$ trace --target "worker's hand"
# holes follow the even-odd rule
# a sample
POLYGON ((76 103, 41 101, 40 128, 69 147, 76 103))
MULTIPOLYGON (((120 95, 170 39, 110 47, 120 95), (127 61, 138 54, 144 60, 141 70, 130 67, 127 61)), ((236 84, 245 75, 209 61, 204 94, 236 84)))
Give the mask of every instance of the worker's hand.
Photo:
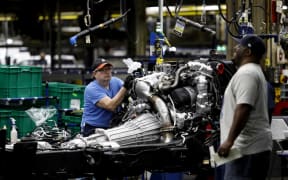
POLYGON ((123 86, 123 88, 124 86, 127 90, 131 88, 133 84, 134 76, 130 75, 128 75, 125 80, 123 86))
POLYGON ((228 142, 230 141, 226 141, 222 143, 218 149, 218 152, 219 156, 223 157, 227 157, 229 154, 229 152, 233 144, 234 143, 228 142))

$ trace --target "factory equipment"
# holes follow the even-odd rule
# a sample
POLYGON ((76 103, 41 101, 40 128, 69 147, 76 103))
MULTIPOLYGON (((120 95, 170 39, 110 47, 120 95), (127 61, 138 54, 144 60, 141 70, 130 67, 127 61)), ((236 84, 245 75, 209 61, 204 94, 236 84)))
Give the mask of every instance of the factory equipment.
POLYGON ((234 72, 230 62, 207 59, 200 59, 185 63, 163 64, 161 70, 147 74, 138 69, 132 73, 137 76, 133 83, 133 87, 129 92, 129 97, 124 103, 123 110, 114 126, 108 130, 96 129, 94 134, 87 137, 78 135, 71 139, 45 142, 45 138, 37 140, 27 138, 15 144, 13 149, 1 150, 1 170, 0 177, 11 176, 10 169, 16 169, 29 177, 43 178, 43 176, 82 177, 88 174, 91 176, 118 177, 141 174, 145 171, 164 171, 168 172, 183 171, 200 173, 205 165, 202 160, 209 160, 208 146, 214 145, 218 141, 219 129, 219 119, 222 97, 226 86, 234 72), (27 165, 28 159, 31 164, 27 165))

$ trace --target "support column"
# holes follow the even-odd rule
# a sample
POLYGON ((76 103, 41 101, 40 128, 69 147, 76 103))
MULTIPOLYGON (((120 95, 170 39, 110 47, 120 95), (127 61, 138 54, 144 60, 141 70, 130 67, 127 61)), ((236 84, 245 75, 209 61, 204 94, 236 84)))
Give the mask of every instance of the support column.
MULTIPOLYGON (((238 10, 239 9, 241 5, 240 1, 226 1, 227 11, 227 16, 226 16, 228 20, 231 20, 234 15, 234 12, 238 10), (233 4, 234 3, 236 4, 233 4)), ((232 36, 228 34, 227 39, 227 48, 226 59, 230 61, 233 55, 233 49, 236 44, 236 43, 232 38, 232 36)), ((236 35, 237 34, 238 34, 234 28, 230 28, 231 32, 236 35)), ((228 26, 228 24, 225 25, 228 26)))
POLYGON ((49 44, 51 60, 51 69, 53 70, 55 66, 55 60, 54 56, 56 53, 56 27, 54 18, 56 10, 56 1, 54 0, 52 0, 48 2, 49 4, 49 40, 50 38, 49 44))
POLYGON ((146 47, 147 43, 147 32, 146 19, 145 4, 145 0, 136 0, 138 1, 132 0, 128 0, 127 3, 127 9, 131 8, 131 10, 128 14, 127 20, 128 36, 128 56, 134 57, 135 56, 144 56, 145 54, 146 47))

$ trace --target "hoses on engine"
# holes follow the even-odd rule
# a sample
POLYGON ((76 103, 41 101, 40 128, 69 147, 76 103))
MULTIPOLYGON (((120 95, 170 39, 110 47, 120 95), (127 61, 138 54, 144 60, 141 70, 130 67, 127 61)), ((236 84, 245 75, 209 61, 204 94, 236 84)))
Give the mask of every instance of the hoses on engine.
POLYGON ((173 126, 177 125, 176 124, 176 110, 175 105, 170 95, 168 95, 168 99, 169 99, 172 106, 172 109, 170 111, 171 117, 173 121, 173 126))
POLYGON ((176 71, 175 75, 175 79, 172 85, 163 85, 160 87, 159 88, 160 90, 164 90, 164 91, 172 88, 176 88, 179 82, 180 78, 180 73, 184 70, 188 68, 188 66, 186 65, 182 67, 181 67, 176 71))

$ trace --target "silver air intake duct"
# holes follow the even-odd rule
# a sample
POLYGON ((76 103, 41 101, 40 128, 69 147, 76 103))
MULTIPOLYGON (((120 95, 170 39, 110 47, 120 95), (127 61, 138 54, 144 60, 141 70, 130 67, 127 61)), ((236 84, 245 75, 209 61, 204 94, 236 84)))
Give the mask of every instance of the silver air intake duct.
POLYGON ((169 111, 167 107, 165 102, 160 98, 157 96, 152 96, 150 99, 150 100, 153 104, 155 108, 158 112, 160 116, 161 120, 161 129, 160 129, 162 133, 161 133, 162 135, 161 140, 166 143, 171 142, 173 135, 171 131, 173 130, 172 122, 171 121, 169 111))
POLYGON ((149 78, 149 80, 153 79, 154 81, 152 82, 146 80, 148 79, 138 79, 138 80, 135 85, 135 92, 137 95, 137 96, 143 98, 141 99, 146 99, 152 103, 155 109, 159 114, 161 122, 160 121, 162 136, 162 141, 165 142, 169 142, 172 140, 172 136, 173 136, 171 132, 173 128, 170 116, 168 107, 167 107, 165 102, 159 97, 155 95, 152 95, 151 91, 150 93, 151 87, 151 85, 154 85, 155 83, 155 79, 151 78, 149 78))

